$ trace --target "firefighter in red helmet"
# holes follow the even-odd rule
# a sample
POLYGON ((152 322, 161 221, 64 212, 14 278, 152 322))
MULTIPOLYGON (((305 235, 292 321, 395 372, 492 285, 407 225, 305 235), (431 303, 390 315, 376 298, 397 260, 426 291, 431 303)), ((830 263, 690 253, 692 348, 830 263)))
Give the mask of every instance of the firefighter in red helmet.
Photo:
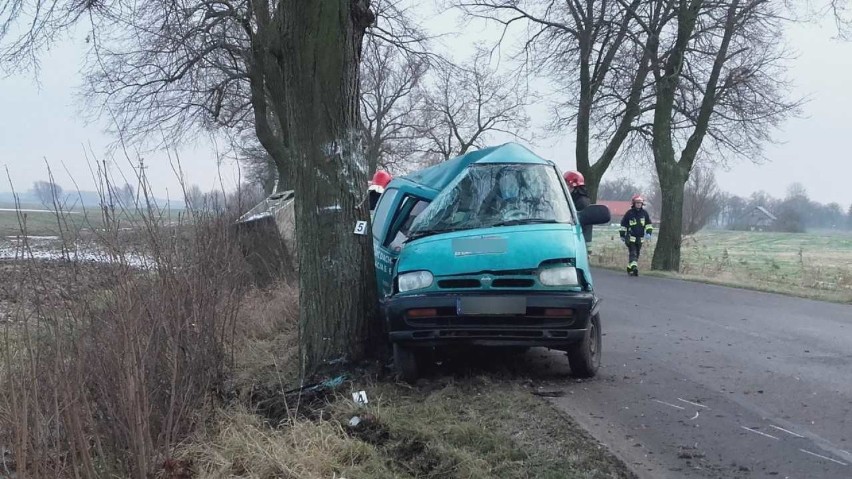
MULTIPOLYGON (((591 204, 590 198, 586 189, 584 177, 579 171, 572 170, 564 173, 563 177, 570 191, 571 197, 577 211, 579 212, 591 204)), ((583 233, 587 249, 587 253, 591 254, 592 228, 591 224, 583 227, 583 233)))
POLYGON ((385 189, 392 179, 392 177, 387 171, 379 170, 374 175, 370 183, 368 188, 370 211, 374 210, 381 195, 385 190, 385 189))
POLYGON ((644 199, 641 195, 637 194, 632 197, 632 207, 624 216, 621 222, 620 235, 628 249, 629 256, 627 270, 628 274, 632 276, 638 276, 638 262, 641 252, 643 239, 650 239, 653 232, 653 227, 649 214, 644 208, 644 199))

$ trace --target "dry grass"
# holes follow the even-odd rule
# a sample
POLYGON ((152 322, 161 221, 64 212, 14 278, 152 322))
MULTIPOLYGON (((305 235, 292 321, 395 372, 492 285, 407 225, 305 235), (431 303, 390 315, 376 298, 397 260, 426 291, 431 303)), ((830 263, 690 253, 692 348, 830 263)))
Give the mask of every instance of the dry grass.
POLYGON ((102 228, 92 231, 91 241, 103 255, 101 263, 87 261, 76 255, 77 225, 68 224, 59 204, 55 220, 59 235, 56 260, 39 260, 30 242, 27 220, 19 216, 20 241, 15 244, 17 261, 3 264, 5 280, 0 296, 5 315, 0 384, 0 444, 9 453, 0 473, 22 477, 148 477, 160 468, 163 457, 210 415, 224 387, 224 379, 230 365, 235 323, 243 296, 250 282, 232 232, 233 215, 201 208, 175 221, 149 203, 130 214, 104 214, 102 228), (126 241, 125 228, 132 229, 134 241, 126 241))
MULTIPOLYGON (((268 288, 251 290, 242 301, 242 306, 237 319, 234 341, 234 362, 228 380, 228 396, 250 407, 264 409, 273 404, 283 405, 269 399, 298 383, 299 369, 298 346, 298 290, 286 283, 278 283, 268 288)), ((269 416, 283 413, 266 412, 269 416)))
POLYGON ((357 466, 377 461, 376 452, 368 444, 352 439, 335 423, 299 421, 286 427, 272 428, 259 416, 239 408, 219 412, 213 426, 197 435, 179 451, 178 460, 184 464, 192 464, 193 477, 206 478, 301 478, 305 479, 343 477, 339 471, 358 471, 358 475, 349 477, 379 477, 367 468, 357 466))
POLYGON ((221 412, 215 424, 178 450, 177 459, 201 478, 243 477, 260 479, 288 477, 297 478, 420 478, 630 478, 632 473, 570 420, 515 382, 478 377, 414 388, 383 382, 364 383, 360 386, 351 385, 353 391, 362 387, 370 394, 369 406, 358 406, 346 397, 339 397, 323 406, 322 420, 287 420, 280 424, 270 424, 241 408, 221 412), (362 421, 355 427, 349 427, 349 419, 356 416, 362 421))

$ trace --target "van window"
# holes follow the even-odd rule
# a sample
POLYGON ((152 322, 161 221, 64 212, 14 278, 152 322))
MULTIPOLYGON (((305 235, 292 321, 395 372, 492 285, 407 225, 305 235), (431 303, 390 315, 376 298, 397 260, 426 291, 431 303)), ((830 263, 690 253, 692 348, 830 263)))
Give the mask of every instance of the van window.
POLYGON ((389 222, 393 216, 390 211, 394 204, 399 191, 397 188, 386 190, 380 197, 377 207, 373 217, 372 231, 374 238, 381 240, 389 222))
POLYGON ((409 238, 409 230, 412 224, 419 214, 428 206, 429 202, 421 199, 409 196, 405 200, 404 206, 400 209, 404 212, 408 211, 404 219, 402 219, 401 225, 398 230, 393 236, 393 240, 388 242, 387 246, 393 251, 399 251, 404 243, 409 238), (413 206, 409 205, 413 202, 413 206))
POLYGON ((573 223, 573 214, 560 177, 553 166, 536 164, 519 164, 488 163, 471 165, 437 195, 425 212, 419 216, 410 229, 410 235, 419 236, 469 229, 508 225, 542 223, 573 223))

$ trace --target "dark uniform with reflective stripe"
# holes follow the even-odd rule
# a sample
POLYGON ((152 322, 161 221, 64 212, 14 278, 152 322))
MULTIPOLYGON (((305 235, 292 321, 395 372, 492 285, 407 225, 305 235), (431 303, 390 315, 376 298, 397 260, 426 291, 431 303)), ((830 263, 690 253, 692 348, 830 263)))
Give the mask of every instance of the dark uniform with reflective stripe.
POLYGON ((621 222, 620 235, 627 245, 629 252, 629 263, 627 269, 629 271, 638 266, 638 260, 641 252, 642 242, 645 235, 653 232, 653 226, 649 215, 644 208, 637 209, 632 207, 624 216, 621 222))
MULTIPOLYGON (((577 186, 570 193, 576 209, 579 212, 591 204, 591 201, 586 190, 585 186, 577 186)), ((587 225, 582 227, 584 237, 587 247, 587 251, 590 247, 590 244, 592 240, 592 225, 587 225)))

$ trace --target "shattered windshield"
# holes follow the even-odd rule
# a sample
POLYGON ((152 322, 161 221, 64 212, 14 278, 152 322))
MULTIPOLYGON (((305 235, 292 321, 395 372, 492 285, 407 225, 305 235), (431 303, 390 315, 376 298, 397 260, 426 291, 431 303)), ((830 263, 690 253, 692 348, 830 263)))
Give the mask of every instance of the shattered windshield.
POLYGON ((572 223, 572 214, 563 188, 554 167, 544 165, 517 164, 483 164, 471 166, 442 191, 415 221, 410 230, 411 238, 444 232, 496 226, 539 223, 572 223))

